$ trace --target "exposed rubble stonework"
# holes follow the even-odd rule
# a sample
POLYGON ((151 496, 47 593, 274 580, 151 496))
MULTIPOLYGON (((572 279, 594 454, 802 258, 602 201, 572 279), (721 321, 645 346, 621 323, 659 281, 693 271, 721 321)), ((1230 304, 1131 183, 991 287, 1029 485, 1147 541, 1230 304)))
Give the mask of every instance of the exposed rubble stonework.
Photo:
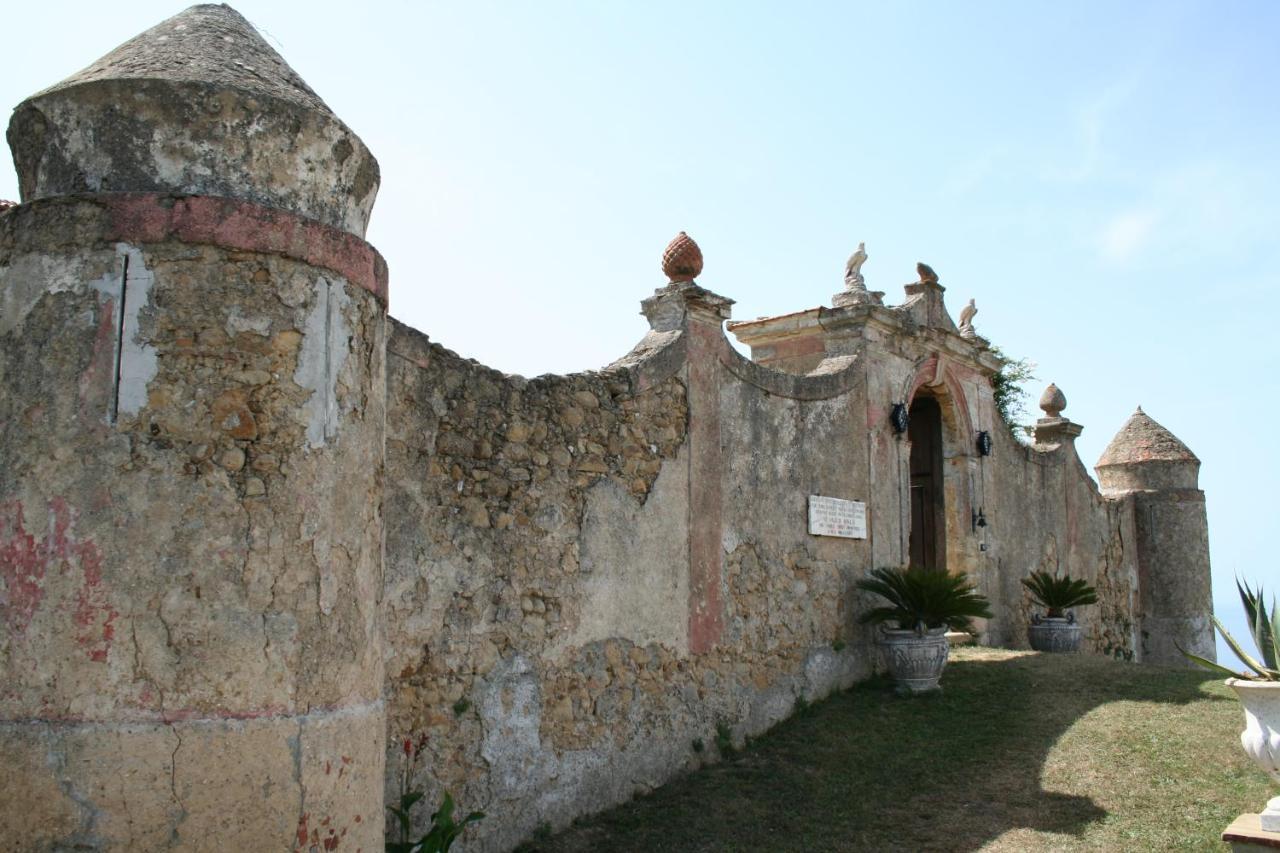
POLYGON ((507 851, 545 823, 558 828, 716 758, 718 733, 740 740, 878 669, 878 653, 855 582, 873 568, 916 562, 971 574, 994 605, 979 640, 1024 648, 1032 608, 1020 580, 1034 570, 1066 571, 1098 585, 1100 603, 1081 612, 1089 652, 1175 664, 1174 642, 1212 656, 1207 529, 1195 455, 1139 410, 1099 461, 1100 490, 1077 456, 1064 394, 1053 388, 1030 445, 1019 441, 996 412, 991 381, 1001 365, 966 313, 962 330, 949 316, 938 274, 923 264, 900 306, 867 289, 857 260, 857 284, 825 307, 728 326, 753 354, 741 357, 723 333, 733 302, 696 284, 702 252, 683 234, 663 258, 668 282, 641 303, 651 329, 623 359, 597 372, 527 379, 490 370, 387 318, 387 267, 362 237, 377 187, 377 161, 234 10, 202 5, 172 18, 16 109, 9 133, 24 196, 0 211, 0 752, 0 837, 23 850, 376 850, 383 844, 386 803, 399 795, 407 741, 422 746, 409 783, 428 792, 418 826, 444 791, 489 817, 466 830, 468 851, 507 851), (807 514, 811 495, 864 504, 864 537, 811 535, 807 514))

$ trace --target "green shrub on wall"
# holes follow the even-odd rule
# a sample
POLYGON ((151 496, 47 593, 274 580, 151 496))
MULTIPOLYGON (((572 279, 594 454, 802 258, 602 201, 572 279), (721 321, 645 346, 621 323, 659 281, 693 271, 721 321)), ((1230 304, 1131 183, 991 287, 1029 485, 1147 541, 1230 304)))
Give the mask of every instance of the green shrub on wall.
POLYGON ((1021 422, 1029 416, 1025 402, 1029 394, 1022 385, 1035 379, 1035 364, 1026 358, 1014 359, 1006 355, 997 347, 993 345, 990 351, 1001 360, 1002 366, 991 379, 995 407, 1004 421, 1016 437, 1021 438, 1031 433, 1031 424, 1021 422))

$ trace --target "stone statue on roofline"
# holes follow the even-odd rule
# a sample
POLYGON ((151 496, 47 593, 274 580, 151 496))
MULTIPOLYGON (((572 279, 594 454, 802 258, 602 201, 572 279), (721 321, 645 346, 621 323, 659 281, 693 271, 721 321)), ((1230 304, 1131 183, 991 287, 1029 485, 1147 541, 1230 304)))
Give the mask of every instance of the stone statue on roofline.
POLYGON ((844 280, 845 285, 844 290, 833 297, 833 305, 838 308, 864 304, 883 305, 883 292, 868 291, 861 269, 868 258, 864 242, 860 242, 856 250, 849 258, 846 264, 844 280))
POLYGON ((967 304, 961 310, 959 317, 958 330, 961 337, 970 340, 976 338, 976 333, 973 324, 973 319, 977 312, 976 302, 974 298, 970 298, 967 304))
POLYGON ((860 242, 857 249, 848 260, 846 265, 845 278, 846 289, 866 291, 865 281, 861 273, 861 268, 868 258, 865 248, 865 242, 860 242))

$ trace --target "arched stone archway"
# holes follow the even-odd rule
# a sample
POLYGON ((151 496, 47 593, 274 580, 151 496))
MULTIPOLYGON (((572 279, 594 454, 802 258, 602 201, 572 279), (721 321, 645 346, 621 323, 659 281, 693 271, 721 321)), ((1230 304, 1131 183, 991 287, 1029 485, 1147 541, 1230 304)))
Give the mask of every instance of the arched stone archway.
POLYGON ((974 570, 971 537, 975 454, 973 450, 974 434, 963 384, 950 371, 944 359, 934 355, 919 363, 906 389, 911 423, 907 438, 911 453, 903 487, 907 492, 907 561, 910 566, 949 571, 970 571, 974 570))

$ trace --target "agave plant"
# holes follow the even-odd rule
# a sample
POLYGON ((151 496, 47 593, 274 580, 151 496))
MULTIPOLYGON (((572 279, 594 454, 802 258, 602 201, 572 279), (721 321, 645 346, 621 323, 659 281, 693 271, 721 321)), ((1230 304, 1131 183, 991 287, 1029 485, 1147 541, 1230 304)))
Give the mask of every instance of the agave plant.
POLYGON ((1258 659, 1247 653, 1216 617, 1212 617, 1214 626, 1234 653, 1252 672, 1238 672, 1178 647, 1184 656, 1202 666, 1242 680, 1273 682, 1280 681, 1280 614, 1277 610, 1274 595, 1271 615, 1267 613, 1261 584, 1256 591, 1238 579, 1237 586, 1245 611, 1251 635, 1262 659, 1258 659))
POLYGON ((860 622, 866 624, 895 623, 897 628, 904 630, 946 627, 960 631, 971 631, 973 617, 991 618, 988 599, 976 591, 965 574, 951 574, 942 571, 919 569, 879 568, 871 571, 871 577, 857 581, 856 586, 860 589, 878 594, 890 603, 886 606, 875 607, 861 615, 860 622))
POLYGON ((1029 589, 1035 602, 1046 609, 1046 616, 1050 618, 1062 618, 1067 610, 1076 607, 1097 603, 1096 589, 1082 579, 1074 579, 1068 575, 1058 575, 1043 571, 1036 571, 1020 582, 1029 589))

